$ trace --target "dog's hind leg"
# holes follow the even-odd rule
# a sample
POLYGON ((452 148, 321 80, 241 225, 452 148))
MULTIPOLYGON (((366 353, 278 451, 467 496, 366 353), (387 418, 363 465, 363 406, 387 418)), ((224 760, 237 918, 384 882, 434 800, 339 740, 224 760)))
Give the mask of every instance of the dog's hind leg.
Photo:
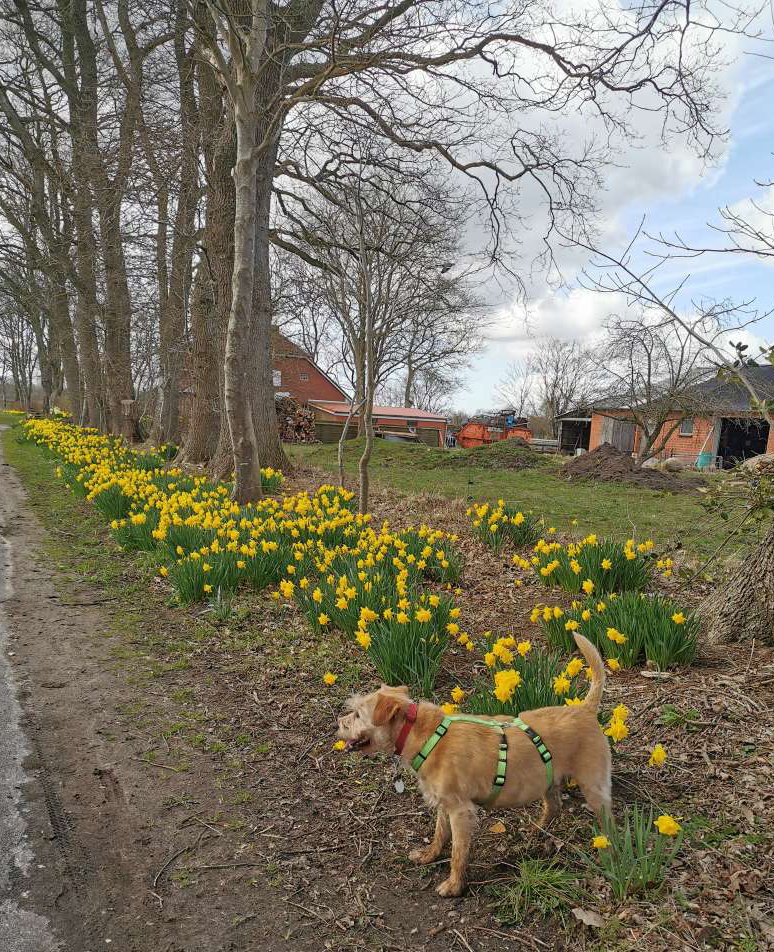
POLYGON ((476 821, 475 808, 471 803, 448 810, 452 837, 452 850, 450 875, 436 890, 439 895, 446 897, 459 896, 463 891, 465 884, 465 873, 469 854, 471 838, 475 827, 476 821))
POLYGON ((436 824, 434 836, 430 844, 426 848, 413 850, 409 855, 409 859, 420 864, 432 863, 439 857, 451 835, 449 816, 444 806, 439 804, 436 817, 436 824))
POLYGON ((603 822, 604 818, 612 816, 611 785, 611 779, 609 774, 594 773, 591 777, 584 778, 580 772, 576 771, 576 779, 587 804, 594 813, 598 821, 603 822))
POLYGON ((561 810, 561 792, 559 786, 551 786, 544 795, 543 800, 543 811, 538 823, 540 829, 545 829, 559 814, 561 810))

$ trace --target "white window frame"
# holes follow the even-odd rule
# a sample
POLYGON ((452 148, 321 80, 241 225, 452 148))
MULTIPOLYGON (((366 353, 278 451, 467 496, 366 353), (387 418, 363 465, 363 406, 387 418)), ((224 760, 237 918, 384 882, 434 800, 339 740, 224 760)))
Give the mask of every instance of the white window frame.
POLYGON ((679 437, 691 437, 694 435, 695 427, 695 422, 694 417, 687 417, 680 421, 679 432, 679 437), (686 426, 690 427, 689 431, 686 431, 686 426))
POLYGON ((273 369, 273 387, 277 388, 282 386, 282 374, 281 370, 273 369))

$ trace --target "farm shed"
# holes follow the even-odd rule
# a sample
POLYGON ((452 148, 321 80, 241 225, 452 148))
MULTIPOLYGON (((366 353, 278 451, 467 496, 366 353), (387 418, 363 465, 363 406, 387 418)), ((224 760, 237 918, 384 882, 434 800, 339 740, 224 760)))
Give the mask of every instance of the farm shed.
MULTIPOLYGON (((742 460, 767 452, 774 452, 774 432, 761 413, 752 408, 749 392, 739 383, 722 376, 716 376, 693 387, 688 391, 692 405, 703 409, 691 416, 675 414, 666 425, 672 429, 658 455, 660 459, 681 458, 686 462, 694 463, 700 453, 705 453, 721 467, 730 467, 742 460)), ((592 411, 589 448, 594 449, 606 441, 622 451, 638 453, 642 435, 628 411, 609 400, 594 406, 592 411)), ((747 368, 748 378, 762 399, 774 400, 774 365, 747 368)))
POLYGON ((456 436, 457 443, 460 447, 469 448, 490 444, 512 438, 520 438, 527 442, 531 441, 531 431, 526 418, 516 416, 513 410, 504 410, 497 413, 481 415, 473 417, 464 424, 458 432, 456 436))
MULTIPOLYGON (((447 425, 446 416, 411 407, 398 407, 374 406, 373 411, 375 433, 377 437, 404 442, 421 442, 433 447, 444 447, 447 425)), ((336 442, 340 439, 350 408, 350 402, 310 400, 309 405, 314 412, 316 421, 315 430, 317 439, 325 443, 336 442)), ((355 416, 350 424, 348 438, 357 437, 357 420, 355 416)))

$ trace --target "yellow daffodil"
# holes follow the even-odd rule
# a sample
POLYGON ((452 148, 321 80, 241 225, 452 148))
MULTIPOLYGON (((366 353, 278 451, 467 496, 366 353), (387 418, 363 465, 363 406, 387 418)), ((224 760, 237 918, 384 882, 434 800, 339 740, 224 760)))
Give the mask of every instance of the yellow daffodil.
POLYGON ((682 829, 681 825, 670 815, 662 814, 653 822, 660 834, 667 836, 672 837, 677 835, 682 829))
POLYGON ((661 743, 657 743, 652 750, 649 757, 648 765, 658 767, 663 765, 667 758, 667 752, 661 743))

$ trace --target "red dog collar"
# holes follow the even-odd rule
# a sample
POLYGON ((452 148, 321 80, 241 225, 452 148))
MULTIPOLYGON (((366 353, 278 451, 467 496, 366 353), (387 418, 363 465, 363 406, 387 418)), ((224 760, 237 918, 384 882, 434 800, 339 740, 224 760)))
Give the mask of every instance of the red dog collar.
POLYGON ((418 705, 413 702, 406 711, 406 719, 396 741, 395 748, 395 754, 401 755, 407 738, 417 718, 417 711, 418 705))

